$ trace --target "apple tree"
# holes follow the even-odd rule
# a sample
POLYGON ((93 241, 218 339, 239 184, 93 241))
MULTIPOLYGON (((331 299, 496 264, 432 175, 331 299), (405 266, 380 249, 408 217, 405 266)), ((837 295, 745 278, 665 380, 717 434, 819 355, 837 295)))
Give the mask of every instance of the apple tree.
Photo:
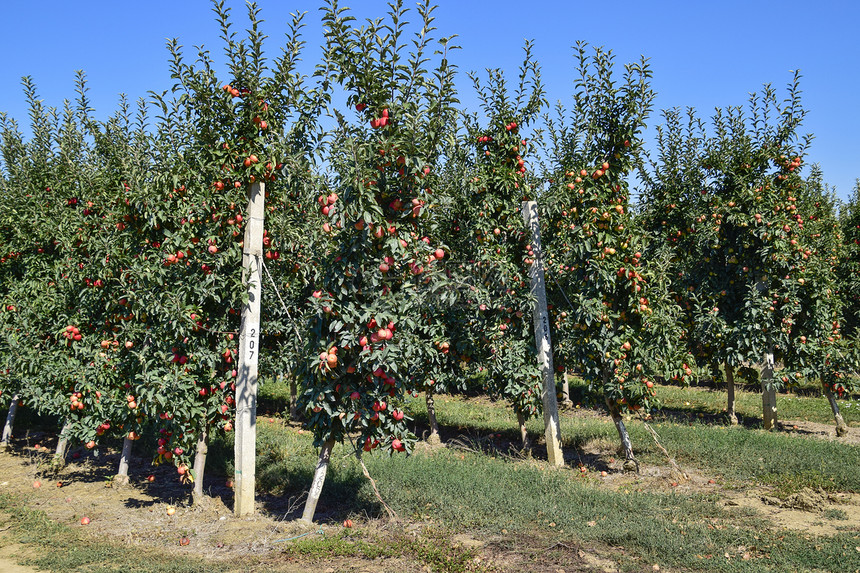
POLYGON ((530 235, 521 216, 521 201, 534 196, 534 179, 526 162, 535 147, 523 134, 537 120, 545 103, 539 68, 531 53, 531 44, 527 42, 516 85, 510 89, 502 70, 488 70, 486 79, 471 74, 484 117, 466 116, 466 132, 472 147, 461 149, 464 180, 452 181, 454 203, 451 235, 458 264, 461 298, 457 316, 448 317, 472 341, 467 368, 488 394, 509 401, 516 413, 524 446, 529 444, 524 422, 540 411, 542 386, 534 345, 530 284, 528 276, 530 235))
POLYGON ((837 436, 845 436, 849 430, 839 410, 837 399, 857 391, 858 352, 856 343, 844 337, 845 326, 842 322, 846 301, 839 293, 839 267, 843 262, 843 238, 836 214, 836 199, 832 191, 823 183, 821 170, 814 165, 810 174, 798 190, 795 205, 804 216, 800 260, 793 270, 797 279, 791 284, 792 290, 782 301, 794 305, 797 311, 791 323, 786 325, 791 341, 783 358, 787 370, 780 379, 786 386, 801 378, 819 379, 834 415, 837 436))
POLYGON ((590 55, 587 45, 577 45, 578 73, 573 108, 569 113, 559 104, 558 119, 549 122, 551 185, 544 195, 543 218, 548 256, 548 289, 553 301, 553 333, 558 363, 576 366, 592 390, 602 395, 618 431, 625 457, 625 469, 633 470, 639 467, 622 417, 623 411, 649 410, 655 403, 654 377, 691 374, 688 365, 681 366, 686 349, 679 339, 676 307, 669 297, 667 261, 650 248, 647 238, 631 211, 629 177, 636 164, 643 130, 654 96, 649 83, 651 72, 645 61, 627 65, 620 84, 613 76, 613 54, 597 48, 590 55))
POLYGON ((347 10, 330 1, 323 14, 326 42, 323 68, 326 78, 345 92, 350 113, 332 112, 336 125, 331 136, 328 174, 316 206, 325 220, 315 232, 330 236, 329 248, 320 258, 323 271, 309 300, 313 304, 305 357, 300 370, 305 391, 299 399, 317 446, 321 446, 320 462, 302 519, 312 520, 333 445, 355 432, 358 436, 357 453, 381 449, 392 454, 409 450, 415 438, 407 426, 405 413, 395 405, 398 398, 415 387, 411 379, 429 352, 437 352, 423 324, 424 299, 443 286, 446 251, 435 230, 434 210, 437 204, 434 175, 456 101, 453 86, 454 69, 448 62, 449 39, 434 40, 432 7, 423 2, 417 8, 420 25, 407 41, 408 27, 402 2, 393 3, 386 19, 373 20, 357 28, 347 10))
MULTIPOLYGON (((666 228, 678 263, 673 279, 681 303, 688 318, 687 328, 691 349, 716 377, 722 364, 729 387, 728 415, 734 421, 734 374, 738 371, 746 376, 759 377, 749 364, 764 363, 761 377, 765 427, 772 428, 776 421, 775 390, 789 380, 785 375, 774 377, 775 362, 789 360, 800 322, 812 312, 819 323, 832 313, 832 287, 826 286, 832 274, 812 276, 829 268, 829 250, 816 247, 808 227, 816 200, 806 198, 807 186, 800 175, 808 139, 797 132, 805 113, 800 101, 799 76, 795 77, 783 102, 769 85, 750 98, 749 108, 718 109, 711 121, 711 135, 703 138, 701 124, 691 120, 695 128, 683 137, 678 130, 671 131, 664 147, 670 150, 681 141, 691 149, 691 158, 700 157, 701 170, 687 162, 692 178, 684 185, 674 185, 670 179, 663 178, 660 186, 651 185, 649 199, 655 199, 648 217, 654 229, 666 228)), ((662 173, 672 173, 672 155, 663 155, 671 161, 662 173)))
POLYGON ((860 332, 860 180, 858 180, 849 201, 841 206, 839 214, 839 221, 843 239, 842 250, 838 269, 840 294, 845 303, 842 320, 845 335, 850 338, 857 339, 860 332))

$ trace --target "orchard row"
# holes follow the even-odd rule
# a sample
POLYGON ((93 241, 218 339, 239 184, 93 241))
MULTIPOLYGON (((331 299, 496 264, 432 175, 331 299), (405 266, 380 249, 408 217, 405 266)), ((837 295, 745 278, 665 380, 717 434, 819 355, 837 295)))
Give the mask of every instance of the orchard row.
POLYGON ((655 380, 726 379, 731 402, 735 375, 762 381, 766 427, 776 420, 772 392, 801 378, 820 379, 843 433, 836 398, 856 390, 860 223, 858 196, 839 211, 818 170, 803 163, 807 140, 798 132, 804 115, 795 78, 783 102, 769 87, 741 111, 718 112, 711 120, 665 111, 653 157, 645 152, 643 133, 654 99, 647 62, 629 64, 619 79, 610 53, 577 45, 577 90, 571 107, 551 116, 529 44, 513 89, 499 70, 473 77, 483 113, 468 116, 458 105, 449 39, 432 39, 433 8, 422 3, 411 53, 397 39, 409 31, 397 1, 387 19, 358 28, 334 2, 325 6, 324 56, 313 77, 299 73, 302 19, 297 16, 280 58, 265 60, 256 7, 249 8, 250 30, 242 40, 228 33, 229 13, 216 3, 228 58, 224 73, 205 51, 189 64, 175 41, 169 44, 173 89, 132 105, 124 99, 109 120, 95 119, 82 74, 75 98, 60 109, 44 108, 30 79, 23 82, 31 110, 29 139, 12 119, 2 116, 0 151, 0 400, 15 399, 63 422, 63 437, 95 449, 107 437, 150 440, 156 462, 176 463, 182 478, 201 481, 208 437, 233 428, 243 276, 247 188, 262 183, 266 194, 261 375, 294 377, 304 422, 325 452, 337 441, 354 440, 358 450, 409 451, 416 439, 399 404, 404 395, 425 392, 432 415, 434 393, 477 389, 510 402, 521 423, 540 411, 541 384, 535 350, 528 268, 545 266, 555 363, 561 372, 577 371, 606 402, 630 465, 637 463, 621 415, 659 406, 655 380), (526 198, 539 202, 543 253, 532 246, 519 209, 526 198), (638 180, 639 205, 630 195, 638 180))

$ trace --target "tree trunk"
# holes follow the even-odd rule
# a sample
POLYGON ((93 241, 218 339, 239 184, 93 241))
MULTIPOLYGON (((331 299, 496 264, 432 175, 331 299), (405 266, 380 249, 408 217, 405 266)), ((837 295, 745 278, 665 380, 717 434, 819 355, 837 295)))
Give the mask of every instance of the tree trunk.
POLYGON ((290 421, 294 422, 299 421, 299 414, 297 404, 298 404, 297 395, 298 390, 295 375, 291 374, 290 379, 290 394, 289 411, 290 421))
POLYGON ((764 366, 761 377, 763 413, 763 427, 767 430, 771 430, 776 426, 777 422, 776 392, 773 379, 774 369, 774 355, 773 348, 769 348, 765 354, 764 366))
POLYGON ((16 393, 12 397, 7 415, 5 424, 0 442, 4 446, 9 447, 10 441, 12 437, 12 433, 14 421, 18 406, 18 403, 20 399, 20 394, 16 393))
POLYGON ((830 387, 825 387, 824 390, 833 412, 836 424, 836 433, 837 437, 845 436, 848 432, 848 427, 841 414, 835 397, 830 387))
POLYGON ((432 387, 428 387, 426 394, 426 401, 430 433, 426 443, 433 445, 440 444, 441 442, 438 423, 436 415, 434 393, 432 387))
POLYGON ((313 519, 322 490, 333 447, 335 442, 330 439, 323 444, 315 471, 311 488, 308 495, 301 520, 309 524, 313 523, 313 519))
POLYGON ((523 449, 531 449, 531 444, 528 435, 526 424, 526 420, 524 415, 521 411, 517 410, 517 418, 520 432, 521 436, 521 441, 523 449))
POLYGON ((68 435, 71 425, 71 421, 67 419, 64 424, 61 430, 56 450, 53 459, 52 465, 56 467, 60 467, 64 466, 68 447, 68 435))
POLYGON ((738 425, 738 419, 736 413, 736 403, 735 388, 734 371, 733 367, 727 363, 724 363, 725 373, 727 385, 727 415, 731 425, 738 425))
POLYGON ((639 464, 634 455, 631 441, 623 420, 620 410, 617 405, 611 399, 607 397, 606 404, 618 432, 622 447, 625 460, 623 467, 625 471, 639 471, 639 464))
POLYGON ((205 423, 204 423, 198 435, 197 444, 193 467, 194 484, 193 491, 193 499, 194 503, 198 503, 204 498, 203 487, 203 481, 208 450, 208 429, 205 423))
POLYGON ((563 374, 562 394, 561 401, 561 405, 566 408, 574 406, 570 397, 569 376, 566 369, 563 374))
POLYGON ((133 442, 127 435, 124 439, 118 471, 114 477, 113 482, 115 485, 122 486, 127 485, 129 481, 128 471, 131 457, 131 453, 133 442))

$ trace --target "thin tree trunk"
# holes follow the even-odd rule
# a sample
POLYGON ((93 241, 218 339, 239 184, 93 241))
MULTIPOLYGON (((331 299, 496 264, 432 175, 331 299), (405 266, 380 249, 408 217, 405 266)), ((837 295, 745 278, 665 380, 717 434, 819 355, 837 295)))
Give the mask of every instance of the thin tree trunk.
MULTIPOLYGON (((639 472, 639 464, 634 455, 631 441, 622 417, 618 404, 606 395, 605 400, 606 405, 616 427, 620 439, 625 460, 623 467, 625 471, 639 472)), ((610 374, 608 366, 604 366, 602 370, 603 386, 606 387, 608 383, 610 374)))
POLYGON ((298 404, 297 397, 297 392, 298 392, 296 379, 294 375, 291 374, 290 379, 290 391, 289 412, 290 420, 295 422, 299 420, 299 414, 297 404, 298 404))
POLYGON ((131 452, 133 444, 132 440, 126 436, 124 439, 123 444, 120 461, 117 474, 114 476, 113 483, 120 486, 127 485, 129 481, 128 473, 131 456, 131 452))
POLYGON ((52 464, 56 467, 60 467, 64 466, 68 448, 68 436, 71 426, 71 421, 67 419, 64 423, 60 433, 56 450, 54 455, 52 464))
POLYGON ((845 436, 848 432, 848 427, 841 414, 835 396, 830 388, 825 386, 824 390, 833 412, 836 424, 836 433, 837 437, 845 436))
POLYGON ((323 444, 315 471, 311 487, 305 505, 301 521, 305 522, 309 524, 313 522, 317 504, 319 500, 325 480, 330 458, 334 444, 334 440, 328 440, 323 444))
POLYGON ((531 444, 528 435, 526 424, 526 420, 524 415, 521 411, 517 410, 517 418, 520 432, 521 436, 521 441, 523 449, 531 449, 531 444))
POLYGON ((570 397, 569 376, 567 371, 565 370, 563 374, 562 394, 561 403, 562 406, 568 408, 574 406, 570 397))
POLYGON ((765 354, 765 362, 761 377, 763 413, 763 427, 767 430, 771 430, 777 425, 777 416, 776 393, 773 379, 774 369, 774 357, 773 348, 769 348, 765 354))
POLYGON ((12 437, 12 433, 14 421, 18 406, 18 403, 20 399, 20 394, 16 393, 12 397, 6 419, 6 421, 0 442, 4 446, 9 447, 10 441, 12 437))
POLYGON ((193 499, 194 503, 199 503, 204 498, 203 487, 203 482, 208 449, 208 426, 204 423, 198 435, 197 444, 193 467, 194 484, 193 489, 193 499))
POLYGON ((617 405, 611 399, 607 397, 606 404, 618 432, 622 447, 625 460, 623 467, 625 471, 639 472, 639 464, 634 455, 631 441, 623 420, 620 410, 617 405))
POLYGON ((441 443, 438 423, 436 415, 434 393, 432 387, 428 387, 426 394, 426 402, 430 432, 427 443, 432 445, 436 445, 441 443))
POLYGON ((735 386, 734 371, 733 367, 726 362, 724 364, 727 387, 727 415, 731 425, 738 425, 738 419, 736 413, 736 403, 735 386))

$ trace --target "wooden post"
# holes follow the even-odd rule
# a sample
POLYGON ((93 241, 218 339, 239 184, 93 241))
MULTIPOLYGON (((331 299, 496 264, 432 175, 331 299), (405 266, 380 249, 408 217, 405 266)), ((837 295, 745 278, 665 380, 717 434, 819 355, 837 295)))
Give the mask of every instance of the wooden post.
POLYGON ((70 420, 66 419, 60 433, 56 450, 53 457, 52 465, 55 467, 61 467, 64 465, 68 447, 68 434, 71 428, 72 424, 70 420))
POLYGON ((309 524, 313 522, 317 504, 320 497, 324 483, 332 451, 335 443, 334 440, 327 440, 323 445, 319 456, 318 463, 315 470, 311 488, 306 501, 301 521, 309 524))
POLYGON ((6 421, 0 441, 0 445, 7 447, 9 446, 12 435, 13 427, 18 405, 20 398, 20 394, 16 393, 12 397, 6 419, 6 421))
POLYGON ((566 408, 570 408, 574 405, 570 397, 570 390, 569 375, 566 369, 563 374, 562 399, 562 405, 566 408))
POLYGON ((525 200, 522 204, 522 213, 524 221, 531 232, 531 243, 535 258, 529 270, 531 282, 531 292, 535 300, 534 321, 536 348, 543 375, 543 390, 542 394, 546 444, 549 464, 562 467, 564 463, 561 440, 559 417, 553 366, 549 319, 547 307, 543 261, 537 210, 537 202, 525 200))
POLYGON ((764 356, 764 367, 762 371, 761 378, 763 413, 763 427, 767 430, 771 430, 776 426, 777 418, 776 393, 773 378, 775 361, 773 348, 769 347, 764 356))
POLYGON ((248 186, 249 201, 246 216, 243 252, 243 281, 248 287, 248 302, 243 306, 239 342, 239 352, 235 395, 236 411, 235 440, 234 513, 238 516, 252 515, 255 510, 256 419, 258 360, 260 345, 260 323, 265 187, 263 183, 257 182, 248 186))

